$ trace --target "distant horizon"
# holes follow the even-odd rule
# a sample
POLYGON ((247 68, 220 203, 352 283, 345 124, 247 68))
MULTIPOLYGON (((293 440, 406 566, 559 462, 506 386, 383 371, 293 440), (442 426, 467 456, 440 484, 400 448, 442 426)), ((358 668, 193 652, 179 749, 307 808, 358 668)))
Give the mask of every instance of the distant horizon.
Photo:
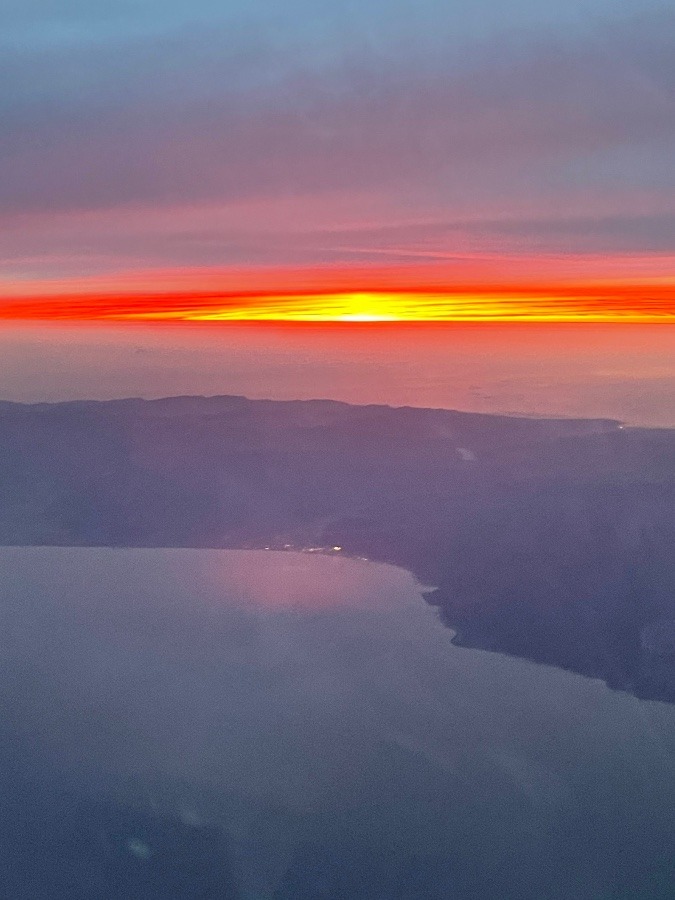
POLYGON ((577 0, 554 2, 478 0, 470 5, 440 0, 354 0, 322 7, 300 0, 189 4, 181 0, 102 4, 10 1, 3 23, 3 175, 0 184, 0 324, 13 319, 122 321, 213 320, 289 321, 510 320, 675 323, 675 208, 673 87, 675 83, 675 9, 663 0, 577 0))
POLYGON ((129 290, 122 292, 111 289, 94 292, 63 290, 57 285, 51 293, 17 295, 0 299, 0 321, 177 322, 317 322, 321 323, 416 322, 507 322, 675 324, 675 285, 668 282, 625 284, 601 281, 588 283, 516 284, 490 284, 377 288, 370 286, 335 289, 266 291, 244 290, 129 290))
POLYGON ((343 322, 129 320, 125 321, 17 319, 1 323, 0 392, 5 400, 25 402, 142 397, 237 395, 257 399, 286 400, 327 399, 350 403, 449 409, 503 415, 612 419, 644 427, 675 427, 675 328, 660 324, 513 321, 453 322, 395 321, 343 322))

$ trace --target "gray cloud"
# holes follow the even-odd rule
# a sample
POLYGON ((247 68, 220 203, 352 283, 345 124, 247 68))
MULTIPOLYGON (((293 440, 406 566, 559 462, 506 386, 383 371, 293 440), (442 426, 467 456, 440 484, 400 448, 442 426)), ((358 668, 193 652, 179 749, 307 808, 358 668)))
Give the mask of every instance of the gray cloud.
MULTIPOLYGON (((10 3, 0 75, 4 87, 0 107, 0 218, 9 231, 20 216, 73 211, 156 208, 367 191, 390 197, 392 208, 399 207, 403 242, 421 240, 406 222, 428 212, 461 222, 467 204, 475 197, 478 223, 464 224, 465 233, 493 244, 496 221, 515 216, 523 220, 497 227, 505 245, 517 238, 533 247, 573 249, 585 240, 597 247, 645 251, 673 249, 672 215, 654 205, 653 194, 675 199, 675 177, 669 162, 675 152, 675 12, 634 2, 621 21, 597 17, 582 28, 579 20, 593 5, 578 1, 552 32, 556 8, 521 2, 513 20, 532 23, 530 28, 498 38, 501 13, 493 16, 494 34, 473 26, 471 17, 425 0, 408 46, 395 38, 412 13, 411 4, 400 2, 387 20, 380 0, 317 20, 307 15, 308 6, 296 0, 281 15, 261 1, 245 10, 206 4, 194 18, 184 3, 119 4, 106 10, 74 1, 43 21, 37 14, 44 4, 10 3), (613 192, 640 209, 611 209, 613 192), (458 34, 444 44, 430 25, 437 15, 439 35, 458 34), (583 193, 594 210, 574 208, 583 193)), ((299 241, 261 228, 256 238, 225 230, 219 233, 236 259, 237 247, 258 247, 252 258, 299 246, 299 241)), ((148 233, 146 251, 152 259, 177 253, 176 240, 148 233)), ((185 258, 209 259, 208 243, 193 242, 185 258)), ((21 240, 16 235, 4 259, 20 258, 21 240)), ((121 249, 117 238, 106 249, 112 257, 121 249)), ((33 252, 29 235, 23 250, 33 252)))

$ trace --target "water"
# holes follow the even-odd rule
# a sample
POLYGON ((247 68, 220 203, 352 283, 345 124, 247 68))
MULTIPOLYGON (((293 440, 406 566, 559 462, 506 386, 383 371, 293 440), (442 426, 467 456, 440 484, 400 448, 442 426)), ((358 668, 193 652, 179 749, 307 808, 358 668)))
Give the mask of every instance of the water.
POLYGON ((611 692, 600 682, 497 655, 456 648, 410 574, 397 568, 334 556, 283 552, 5 548, 0 550, 3 812, 0 834, 1 876, 13 900, 100 897, 238 897, 244 900, 442 898, 667 898, 675 888, 671 837, 675 823, 675 708, 611 692))
POLYGON ((222 324, 195 326, 54 326, 4 325, 0 334, 0 399, 34 402, 68 399, 107 399, 133 396, 154 397, 185 394, 241 394, 252 398, 285 399, 335 399, 349 402, 448 408, 487 413, 616 418, 635 425, 675 427, 675 327, 666 325, 518 324, 341 324, 320 325, 222 324))

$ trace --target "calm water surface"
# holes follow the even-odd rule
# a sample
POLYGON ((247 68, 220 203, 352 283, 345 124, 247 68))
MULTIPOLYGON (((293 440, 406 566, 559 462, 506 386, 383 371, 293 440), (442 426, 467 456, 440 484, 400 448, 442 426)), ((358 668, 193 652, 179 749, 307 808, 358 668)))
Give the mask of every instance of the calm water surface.
POLYGON ((275 552, 0 548, 0 664, 2 668, 2 877, 12 898, 147 897, 236 897, 245 900, 368 900, 466 898, 672 898, 675 885, 672 836, 675 832, 675 708, 611 692, 599 682, 505 657, 455 647, 410 574, 396 568, 333 556, 275 552))

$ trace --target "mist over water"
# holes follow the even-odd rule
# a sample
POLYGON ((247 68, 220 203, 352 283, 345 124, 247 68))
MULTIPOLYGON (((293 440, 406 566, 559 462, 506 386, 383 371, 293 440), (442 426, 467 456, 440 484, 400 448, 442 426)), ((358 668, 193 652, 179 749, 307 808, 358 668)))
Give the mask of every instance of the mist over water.
POLYGON ((190 326, 10 326, 0 334, 0 399, 28 402, 190 394, 239 394, 252 398, 285 399, 329 398, 360 404, 374 403, 457 409, 487 413, 616 418, 633 425, 675 427, 675 327, 664 325, 516 324, 293 324, 219 324, 190 326))

